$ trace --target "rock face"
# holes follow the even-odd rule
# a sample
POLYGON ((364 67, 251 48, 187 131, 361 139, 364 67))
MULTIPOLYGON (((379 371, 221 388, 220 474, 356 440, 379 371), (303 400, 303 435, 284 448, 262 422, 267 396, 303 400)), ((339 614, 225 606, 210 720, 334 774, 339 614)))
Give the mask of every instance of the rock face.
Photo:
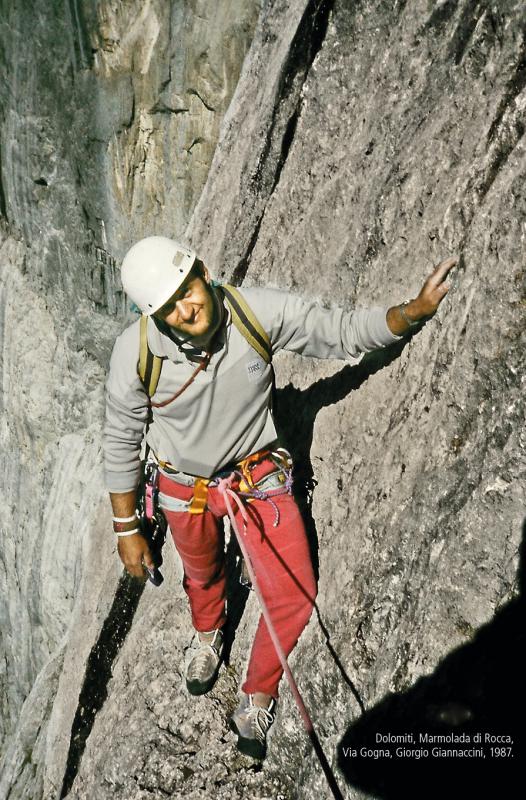
MULTIPOLYGON (((453 252, 461 255, 449 295, 434 319, 402 343, 353 367, 283 354, 276 359, 279 422, 309 490, 305 504, 319 577, 318 608, 290 661, 333 769, 342 737, 364 709, 389 730, 395 700, 408 703, 420 686, 419 728, 516 729, 512 706, 521 692, 510 676, 506 684, 508 716, 487 709, 491 632, 507 618, 505 642, 514 642, 513 611, 521 601, 517 573, 524 503, 525 173, 526 44, 519 1, 404 2, 271 0, 264 4, 234 97, 230 100, 257 13, 258 3, 67 3, 68 17, 12 3, 2 15, 3 73, 10 77, 2 98, 2 261, 3 488, 1 577, 3 758, 0 796, 13 798, 280 797, 330 797, 287 690, 282 683, 282 701, 265 768, 257 773, 236 753, 224 719, 233 706, 258 612, 251 593, 232 646, 230 663, 210 695, 190 702, 182 687, 189 622, 179 564, 167 546, 164 587, 137 593, 120 578, 99 469, 103 379, 112 340, 125 318, 114 265, 132 239, 146 232, 185 233, 217 275, 250 285, 276 285, 337 305, 390 304, 415 295, 432 266, 453 252), (478 673, 460 657, 473 644, 478 673), (444 669, 457 653, 455 672, 444 669)), ((347 765, 341 754, 338 778, 345 797, 393 797, 394 789, 347 765)), ((232 583, 233 604, 247 602, 232 583)))
POLYGON ((0 797, 53 797, 60 794, 69 749, 72 725, 89 654, 112 605, 120 572, 112 538, 108 536, 109 511, 101 479, 100 439, 105 374, 113 339, 125 323, 124 304, 115 265, 129 245, 147 232, 183 233, 206 178, 222 119, 236 84, 260 9, 259 0, 124 3, 74 0, 65 4, 2 3, 0 33, 0 159, 0 225, 2 353, 2 478, 0 582, 1 657, 0 662, 0 797))

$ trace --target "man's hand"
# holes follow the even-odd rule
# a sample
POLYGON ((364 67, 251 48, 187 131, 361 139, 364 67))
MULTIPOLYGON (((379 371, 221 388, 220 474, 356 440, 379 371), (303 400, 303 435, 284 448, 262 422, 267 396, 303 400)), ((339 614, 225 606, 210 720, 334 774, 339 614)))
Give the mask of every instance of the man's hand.
POLYGON ((433 315, 436 311, 439 305, 449 290, 450 286, 445 280, 451 268, 458 263, 458 256, 453 256, 440 263, 428 277, 416 299, 405 306, 405 312, 412 321, 417 321, 425 317, 433 315))
POLYGON ((450 286, 445 280, 449 272, 458 262, 458 256, 453 256, 440 263, 428 277, 416 298, 403 306, 395 306, 389 309, 387 316, 388 327, 395 335, 403 335, 410 329, 410 325, 433 315, 449 290, 450 286))
POLYGON ((149 569, 154 570, 154 564, 147 542, 141 534, 137 533, 132 535, 119 537, 118 544, 118 553, 128 573, 134 577, 146 580, 146 574, 143 567, 143 562, 149 569))

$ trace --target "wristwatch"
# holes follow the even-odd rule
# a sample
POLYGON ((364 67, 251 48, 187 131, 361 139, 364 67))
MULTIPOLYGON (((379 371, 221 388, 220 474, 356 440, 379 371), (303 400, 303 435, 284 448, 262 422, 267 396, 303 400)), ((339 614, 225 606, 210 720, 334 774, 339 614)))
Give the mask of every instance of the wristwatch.
POLYGON ((412 301, 408 301, 398 306, 398 309, 402 318, 409 326, 411 328, 418 326, 421 322, 421 320, 411 320, 405 312, 405 307, 412 301))

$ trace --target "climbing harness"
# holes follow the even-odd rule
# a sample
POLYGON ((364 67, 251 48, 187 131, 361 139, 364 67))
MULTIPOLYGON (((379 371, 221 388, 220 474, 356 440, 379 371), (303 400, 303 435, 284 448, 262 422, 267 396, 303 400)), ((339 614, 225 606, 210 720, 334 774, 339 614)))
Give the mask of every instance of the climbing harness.
POLYGON ((202 514, 206 509, 209 488, 218 487, 221 480, 227 476, 238 482, 238 490, 249 503, 256 499, 267 501, 273 506, 275 514, 273 526, 279 525, 279 510, 272 498, 281 494, 292 492, 292 463, 290 455, 283 447, 275 450, 263 450, 249 456, 229 468, 223 469, 210 478, 194 477, 178 471, 168 463, 161 460, 158 462, 164 473, 175 482, 187 486, 193 486, 193 496, 188 502, 160 494, 161 505, 169 510, 186 510, 192 514, 202 514), (252 476, 252 469, 266 459, 270 459, 276 467, 255 482, 252 476))
MULTIPOLYGON (((163 473, 173 481, 187 487, 193 487, 193 494, 190 499, 184 500, 159 492, 159 502, 163 510, 174 512, 187 512, 191 514, 203 514, 207 507, 209 489, 218 487, 220 481, 230 475, 232 485, 236 483, 238 491, 242 494, 245 502, 250 503, 257 499, 268 502, 274 509, 273 528, 279 525, 279 509, 273 498, 284 493, 292 494, 292 462, 290 454, 282 447, 274 450, 263 450, 249 456, 231 467, 223 469, 208 479, 193 476, 180 472, 166 462, 160 460, 159 465, 163 473), (254 482, 251 470, 267 458, 273 462, 271 470, 254 482)), ((252 588, 249 574, 244 560, 241 555, 239 569, 239 583, 248 588, 252 588)))

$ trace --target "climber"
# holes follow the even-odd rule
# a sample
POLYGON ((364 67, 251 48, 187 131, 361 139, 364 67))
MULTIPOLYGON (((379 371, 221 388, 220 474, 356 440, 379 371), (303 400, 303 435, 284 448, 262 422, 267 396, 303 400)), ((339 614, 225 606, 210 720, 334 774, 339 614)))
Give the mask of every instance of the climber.
MULTIPOLYGON (((433 315, 449 288, 445 277, 458 260, 454 257, 442 262, 427 279, 416 298, 400 305, 347 311, 337 308, 328 309, 287 292, 261 288, 236 289, 216 283, 195 252, 166 237, 152 236, 138 242, 126 253, 121 271, 124 290, 144 315, 117 338, 112 354, 107 385, 107 407, 104 437, 105 472, 112 505, 120 558, 131 575, 144 579, 144 568, 153 569, 151 553, 137 526, 136 494, 141 468, 140 454, 144 431, 149 449, 159 466, 159 498, 184 570, 183 585, 189 601, 194 632, 185 682, 191 695, 208 693, 218 676, 223 654, 223 629, 226 622, 224 548, 225 485, 243 507, 243 537, 270 617, 286 656, 292 651, 312 612, 316 586, 303 520, 290 490, 291 459, 277 440, 271 405, 273 379, 271 356, 282 349, 313 357, 344 359, 357 364, 362 354, 396 342, 420 321, 433 315), (151 354, 146 376, 138 373, 139 351, 151 354)), ((230 721, 241 751, 259 759, 265 757, 267 732, 274 721, 279 684, 283 671, 264 619, 260 618, 250 656, 240 702, 230 721)))

